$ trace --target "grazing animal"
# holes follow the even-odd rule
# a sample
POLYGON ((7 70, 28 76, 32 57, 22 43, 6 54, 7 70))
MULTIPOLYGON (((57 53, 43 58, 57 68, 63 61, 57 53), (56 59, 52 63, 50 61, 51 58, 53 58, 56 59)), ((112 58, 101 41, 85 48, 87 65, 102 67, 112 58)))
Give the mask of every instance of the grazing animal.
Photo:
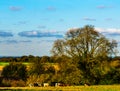
POLYGON ((60 83, 55 83, 55 87, 60 86, 62 84, 60 83))
POLYGON ((44 87, 48 87, 49 85, 49 83, 44 83, 43 85, 44 87))
POLYGON ((29 87, 32 87, 35 86, 31 83, 30 82, 29 87))
POLYGON ((86 87, 91 85, 89 83, 85 83, 84 86, 86 87))
POLYGON ((38 83, 34 83, 34 87, 38 87, 38 83))

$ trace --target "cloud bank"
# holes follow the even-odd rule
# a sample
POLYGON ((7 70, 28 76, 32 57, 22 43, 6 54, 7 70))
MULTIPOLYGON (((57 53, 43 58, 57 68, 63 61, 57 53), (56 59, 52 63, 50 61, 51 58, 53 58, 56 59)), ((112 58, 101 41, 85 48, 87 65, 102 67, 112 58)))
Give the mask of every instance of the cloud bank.
POLYGON ((22 10, 22 8, 18 6, 11 6, 8 8, 12 11, 18 11, 22 10))
POLYGON ((13 34, 10 32, 6 32, 0 31, 0 37, 13 37, 13 34))
POLYGON ((46 27, 45 25, 40 25, 36 28, 43 29, 47 28, 46 27))
POLYGON ((83 20, 90 21, 96 21, 96 19, 87 17, 84 17, 83 20))
POLYGON ((0 41, 0 43, 10 44, 14 44, 23 43, 31 43, 33 41, 29 40, 13 40, 15 39, 11 40, 7 39, 9 40, 0 41))
POLYGON ((45 9, 48 11, 56 11, 56 8, 54 6, 50 6, 45 9))
POLYGON ((96 7, 99 9, 103 9, 112 8, 114 6, 108 6, 104 5, 100 5, 96 7))
POLYGON ((47 32, 33 31, 24 31, 17 34, 22 37, 38 37, 36 38, 45 37, 51 37, 62 38, 63 36, 64 35, 54 32, 47 32))
POLYGON ((120 34, 120 29, 114 28, 110 28, 106 29, 102 28, 95 28, 98 32, 108 35, 115 36, 119 36, 120 34))

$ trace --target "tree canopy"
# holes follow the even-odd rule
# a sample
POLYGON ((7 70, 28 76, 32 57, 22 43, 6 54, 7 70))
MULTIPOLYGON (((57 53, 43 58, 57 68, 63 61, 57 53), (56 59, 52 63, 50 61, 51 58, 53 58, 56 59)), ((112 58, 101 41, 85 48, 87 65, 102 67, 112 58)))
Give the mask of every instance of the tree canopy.
POLYGON ((74 58, 75 57, 79 57, 80 59, 83 58, 84 60, 88 60, 90 58, 94 58, 100 56, 110 56, 114 54, 115 53, 114 48, 117 47, 117 44, 115 40, 113 40, 111 41, 106 38, 102 34, 97 31, 96 31, 94 27, 90 25, 87 25, 82 28, 70 29, 66 34, 65 38, 60 40, 61 39, 59 39, 55 41, 53 46, 52 53, 55 55, 66 55, 74 58))

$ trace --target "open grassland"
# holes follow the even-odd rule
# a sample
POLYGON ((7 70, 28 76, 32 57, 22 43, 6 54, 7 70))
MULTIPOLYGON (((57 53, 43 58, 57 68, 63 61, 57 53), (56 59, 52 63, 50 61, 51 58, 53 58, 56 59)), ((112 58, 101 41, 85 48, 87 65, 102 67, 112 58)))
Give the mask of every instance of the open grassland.
POLYGON ((2 87, 1 86, 0 91, 120 91, 120 85, 99 85, 97 86, 87 86, 89 87, 81 86, 75 86, 61 87, 2 87))

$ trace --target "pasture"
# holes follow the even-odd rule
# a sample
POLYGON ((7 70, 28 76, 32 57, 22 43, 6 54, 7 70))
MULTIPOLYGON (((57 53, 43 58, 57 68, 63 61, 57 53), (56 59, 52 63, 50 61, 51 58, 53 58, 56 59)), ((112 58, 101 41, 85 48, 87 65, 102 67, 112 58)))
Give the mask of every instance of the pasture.
POLYGON ((1 87, 0 90, 3 91, 120 91, 120 85, 97 85, 95 86, 85 86, 87 87, 83 86, 73 86, 59 87, 1 87))
MULTIPOLYGON (((4 66, 10 65, 8 64, 11 62, 0 62, 0 70, 2 70, 4 66)), ((28 66, 30 63, 26 62, 23 62, 23 64, 28 66)))
POLYGON ((9 62, 0 62, 0 70, 2 70, 4 66, 9 65, 9 62))
POLYGON ((0 62, 0 66, 4 66, 9 65, 9 62, 0 62))

